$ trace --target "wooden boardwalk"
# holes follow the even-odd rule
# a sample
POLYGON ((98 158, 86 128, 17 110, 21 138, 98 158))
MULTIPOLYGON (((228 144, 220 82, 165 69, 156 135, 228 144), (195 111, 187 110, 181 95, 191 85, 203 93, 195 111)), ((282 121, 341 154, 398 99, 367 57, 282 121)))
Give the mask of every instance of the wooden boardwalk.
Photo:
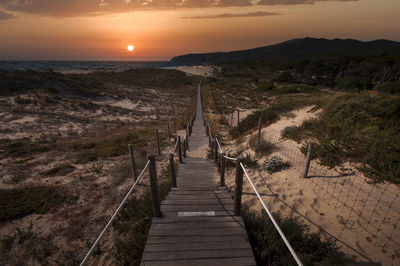
POLYGON ((189 155, 179 167, 177 178, 177 188, 173 188, 161 205, 162 218, 153 218, 152 223, 142 258, 141 265, 256 265, 251 247, 249 243, 246 231, 241 217, 233 216, 233 199, 224 187, 218 187, 218 172, 216 167, 205 157, 208 140, 202 122, 202 113, 200 100, 198 96, 198 105, 196 119, 193 126, 193 132, 189 140, 189 155))

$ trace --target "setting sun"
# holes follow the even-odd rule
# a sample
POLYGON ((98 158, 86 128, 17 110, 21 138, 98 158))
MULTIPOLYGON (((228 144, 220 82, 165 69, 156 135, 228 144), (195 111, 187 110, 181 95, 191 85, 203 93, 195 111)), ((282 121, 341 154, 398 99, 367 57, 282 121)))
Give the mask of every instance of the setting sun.
POLYGON ((127 48, 128 51, 133 51, 134 50, 134 46, 132 45, 128 45, 127 48))

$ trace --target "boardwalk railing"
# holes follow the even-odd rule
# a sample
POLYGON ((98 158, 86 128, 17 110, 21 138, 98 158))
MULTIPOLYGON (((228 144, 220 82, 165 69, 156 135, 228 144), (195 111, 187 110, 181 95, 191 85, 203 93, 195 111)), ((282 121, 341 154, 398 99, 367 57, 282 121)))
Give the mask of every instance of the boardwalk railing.
MULTIPOLYGON (((131 145, 128 145, 130 158, 132 167, 132 174, 135 181, 114 213, 89 250, 80 264, 81 266, 85 265, 105 234, 112 226, 112 224, 119 212, 125 204, 137 185, 142 179, 146 170, 149 169, 150 184, 151 188, 153 211, 155 217, 159 217, 161 216, 159 195, 158 197, 157 180, 155 159, 154 155, 150 154, 147 157, 148 159, 139 176, 136 178, 136 167, 134 159, 134 152, 131 145)), ((196 117, 196 111, 187 124, 185 131, 185 136, 183 139, 183 153, 182 150, 181 136, 177 136, 173 151, 169 155, 169 160, 171 172, 172 186, 177 187, 176 178, 175 163, 174 154, 178 151, 179 162, 183 163, 182 156, 188 147, 189 137, 191 135, 193 123, 196 117)), ((160 143, 158 134, 159 130, 157 128, 155 131, 157 150, 159 155, 161 155, 160 143)), ((170 131, 168 130, 168 137, 170 137, 170 131)), ((168 124, 168 128, 169 130, 169 122, 168 124)))
POLYGON ((243 174, 245 174, 247 179, 258 198, 261 204, 287 247, 294 259, 298 265, 303 265, 290 243, 276 221, 268 208, 261 197, 243 164, 244 157, 240 156, 236 158, 228 157, 223 151, 219 141, 217 135, 213 138, 209 122, 206 120, 203 114, 203 122, 206 127, 206 133, 209 138, 209 146, 214 155, 214 160, 216 164, 218 161, 218 153, 221 157, 220 164, 220 183, 222 187, 224 185, 225 173, 225 159, 237 162, 236 163, 234 201, 234 215, 238 216, 240 215, 243 180, 243 174))

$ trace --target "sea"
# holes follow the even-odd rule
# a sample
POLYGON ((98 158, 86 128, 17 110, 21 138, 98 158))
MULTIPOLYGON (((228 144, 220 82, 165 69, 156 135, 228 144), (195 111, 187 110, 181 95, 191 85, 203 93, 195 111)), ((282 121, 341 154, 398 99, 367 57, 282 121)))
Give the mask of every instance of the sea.
POLYGON ((169 61, 0 61, 0 70, 13 71, 51 71, 63 73, 67 74, 80 73, 87 73, 99 71, 124 71, 132 69, 154 68, 158 68, 169 67, 169 61))

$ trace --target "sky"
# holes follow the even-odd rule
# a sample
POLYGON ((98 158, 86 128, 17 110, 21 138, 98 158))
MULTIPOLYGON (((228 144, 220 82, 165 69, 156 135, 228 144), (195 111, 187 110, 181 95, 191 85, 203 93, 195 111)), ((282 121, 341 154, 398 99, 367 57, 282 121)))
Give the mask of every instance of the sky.
POLYGON ((400 41, 400 0, 0 0, 0 60, 132 60, 136 61, 151 60, 168 60, 175 56, 183 54, 248 49, 273 44, 291 39, 308 37, 325 38, 348 38, 366 41, 381 39, 400 41), (127 45, 132 45, 136 48, 131 52, 127 50, 127 45))

